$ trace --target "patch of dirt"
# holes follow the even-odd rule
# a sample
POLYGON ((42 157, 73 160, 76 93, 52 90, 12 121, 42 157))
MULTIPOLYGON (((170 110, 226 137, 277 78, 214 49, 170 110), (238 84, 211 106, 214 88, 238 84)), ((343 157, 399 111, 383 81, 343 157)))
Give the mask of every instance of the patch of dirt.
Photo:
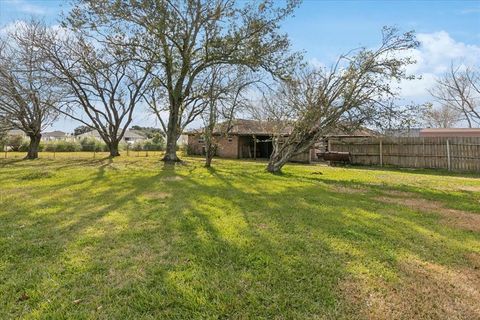
POLYGON ((369 288, 366 280, 349 279, 341 283, 339 288, 348 303, 347 307, 350 313, 370 319, 480 319, 480 273, 471 269, 455 270, 436 264, 415 259, 410 259, 399 264, 400 278, 398 283, 390 285, 382 281, 369 288))
POLYGON ((476 253, 469 253, 471 254, 467 254, 466 257, 473 266, 473 268, 479 272, 480 272, 480 254, 476 253))
POLYGON ((360 188, 356 188, 339 185, 333 185, 335 186, 331 186, 330 189, 335 192, 342 193, 352 194, 356 194, 365 193, 363 192, 365 191, 360 188))
POLYGON ((167 192, 162 192, 158 191, 160 192, 152 192, 144 193, 143 196, 145 199, 150 200, 161 200, 169 198, 173 195, 172 194, 167 192))
POLYGON ((480 215, 459 210, 446 208, 441 205, 440 203, 420 198, 415 198, 413 194, 407 198, 395 198, 383 196, 375 198, 378 201, 386 203, 399 205, 407 207, 411 209, 436 213, 442 215, 442 222, 453 226, 472 231, 480 232, 480 215))
POLYGON ((480 186, 461 186, 457 188, 462 191, 476 192, 480 192, 480 186))
POLYGON ((390 196, 399 197, 404 197, 406 198, 413 197, 417 196, 413 193, 404 191, 394 190, 388 190, 384 191, 381 191, 385 194, 390 196))

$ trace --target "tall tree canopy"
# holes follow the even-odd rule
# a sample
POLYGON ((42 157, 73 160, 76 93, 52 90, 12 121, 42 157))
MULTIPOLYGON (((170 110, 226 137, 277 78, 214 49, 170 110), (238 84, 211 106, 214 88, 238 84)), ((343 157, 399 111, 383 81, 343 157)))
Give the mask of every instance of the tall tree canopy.
POLYGON ((76 136, 92 131, 92 128, 89 126, 82 125, 77 127, 74 130, 74 136, 76 136))
MULTIPOLYGON (((255 71, 263 70, 276 77, 287 77, 292 68, 298 62, 299 54, 290 54, 290 43, 288 37, 279 31, 280 23, 293 12, 299 0, 277 1, 268 0, 258 1, 219 0, 79 0, 66 22, 79 29, 101 30, 114 29, 130 39, 136 39, 132 42, 137 51, 148 52, 149 59, 157 63, 157 67, 154 71, 155 79, 153 83, 154 94, 149 96, 155 100, 150 104, 166 131, 167 143, 164 161, 177 161, 176 142, 184 127, 204 111, 206 105, 200 102, 205 93, 202 73, 217 65, 240 65, 248 67, 255 71)), ((124 37, 109 37, 107 41, 117 43, 124 41, 124 37)))
MULTIPOLYGON (((66 31, 66 35, 51 31, 47 37, 36 40, 43 53, 46 63, 43 68, 52 75, 61 86, 65 96, 63 107, 58 110, 68 116, 97 131, 107 146, 112 157, 119 155, 119 144, 132 120, 134 110, 143 98, 143 94, 150 79, 150 74, 153 64, 145 59, 141 59, 128 47, 104 42, 105 36, 99 31, 85 34, 66 31)), ((108 35, 119 36, 113 33, 108 35)))
POLYGON ((62 98, 61 94, 56 90, 56 83, 52 77, 41 68, 45 59, 35 43, 45 35, 46 29, 41 23, 35 21, 16 23, 15 29, 5 34, 0 41, 0 121, 12 128, 22 130, 29 137, 30 142, 26 159, 34 159, 38 157, 39 146, 41 138, 41 132, 55 121, 58 114, 56 110, 62 98))
POLYGON ((308 150, 323 136, 341 127, 345 129, 354 129, 361 125, 369 125, 380 127, 390 125, 392 121, 410 121, 409 113, 410 107, 400 107, 394 104, 393 99, 397 93, 391 83, 412 77, 406 74, 404 67, 413 62, 409 57, 401 54, 418 45, 412 33, 399 34, 395 28, 383 28, 382 44, 375 50, 363 48, 340 57, 335 65, 329 69, 325 68, 309 69, 301 71, 293 80, 283 82, 278 91, 266 99, 263 104, 270 119, 275 119, 279 125, 285 125, 291 127, 291 134, 285 137, 277 136, 274 142, 274 149, 267 168, 269 172, 279 172, 285 163, 292 157, 308 150))

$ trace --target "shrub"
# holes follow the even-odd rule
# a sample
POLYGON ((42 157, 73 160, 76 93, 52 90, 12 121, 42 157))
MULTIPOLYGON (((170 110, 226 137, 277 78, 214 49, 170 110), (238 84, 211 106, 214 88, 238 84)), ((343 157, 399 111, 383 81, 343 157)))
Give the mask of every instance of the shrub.
MULTIPOLYGON (((19 147, 18 151, 23 152, 28 152, 29 147, 30 143, 30 141, 27 137, 27 139, 23 139, 21 146, 19 147)), ((40 152, 45 150, 45 144, 41 141, 39 145, 38 151, 40 152)))
POLYGON ((24 142, 24 140, 22 136, 18 135, 11 135, 13 136, 8 136, 7 140, 6 145, 10 147, 12 151, 21 151, 20 149, 24 142))
POLYGON ((124 142, 120 142, 118 147, 119 151, 123 151, 127 150, 128 144, 129 143, 124 142))
POLYGON ((22 139, 22 143, 21 144, 18 148, 18 150, 14 150, 12 146, 12 149, 13 151, 28 152, 30 141, 27 139, 22 139))
POLYGON ((142 142, 136 142, 131 146, 131 150, 136 151, 143 151, 144 149, 144 143, 142 142))
POLYGON ((164 150, 164 146, 163 141, 156 141, 153 139, 149 139, 144 142, 144 150, 149 151, 160 151, 164 150))
POLYGON ((81 147, 81 151, 87 151, 94 152, 92 151, 98 152, 107 151, 108 149, 105 143, 94 138, 83 138, 80 142, 81 147))
POLYGON ((183 144, 179 146, 179 150, 181 151, 182 155, 193 155, 194 153, 194 151, 192 147, 187 144, 183 144))
POLYGON ((51 142, 47 142, 45 145, 44 149, 45 151, 54 152, 76 152, 81 150, 82 148, 81 144, 76 141, 53 141, 51 142))

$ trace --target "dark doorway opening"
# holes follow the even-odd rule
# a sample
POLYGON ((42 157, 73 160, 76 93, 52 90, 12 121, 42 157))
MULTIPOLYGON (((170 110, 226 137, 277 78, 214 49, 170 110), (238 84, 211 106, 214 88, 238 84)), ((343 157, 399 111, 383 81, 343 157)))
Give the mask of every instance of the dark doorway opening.
POLYGON ((253 136, 241 136, 239 140, 239 149, 240 147, 239 154, 240 158, 258 158, 263 159, 269 158, 273 150, 272 138, 269 136, 255 136, 255 140, 253 136))
POLYGON ((268 158, 270 157, 272 152, 273 152, 273 146, 271 137, 267 136, 257 136, 256 139, 256 158, 268 158))

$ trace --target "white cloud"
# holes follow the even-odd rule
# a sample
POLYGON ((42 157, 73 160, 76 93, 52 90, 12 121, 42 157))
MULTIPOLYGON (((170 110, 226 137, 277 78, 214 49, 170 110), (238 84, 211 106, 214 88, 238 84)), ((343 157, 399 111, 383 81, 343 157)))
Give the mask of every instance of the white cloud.
POLYGON ((408 100, 412 100, 416 102, 422 102, 430 100, 430 96, 428 91, 435 83, 436 79, 448 70, 452 63, 456 65, 467 65, 471 66, 480 64, 480 45, 471 45, 456 41, 445 31, 430 33, 421 33, 416 36, 420 44, 419 48, 411 51, 411 56, 417 61, 414 65, 408 66, 407 71, 411 74, 420 75, 421 79, 407 81, 403 81, 400 86, 401 88, 401 96, 408 100))
MULTIPOLYGON (((437 79, 446 72, 448 71, 452 63, 456 66, 476 66, 480 65, 480 45, 467 44, 457 41, 444 31, 429 33, 421 33, 417 34, 417 39, 420 43, 419 47, 407 53, 402 53, 402 56, 410 56, 417 62, 406 67, 407 74, 412 75, 420 76, 420 79, 402 81, 400 84, 395 84, 401 88, 400 98, 404 99, 407 103, 411 101, 418 103, 429 102, 431 98, 429 91, 435 84, 437 79)), ((317 67, 323 67, 326 65, 319 60, 315 58, 309 60, 310 65, 317 67)))
MULTIPOLYGON (((16 20, 2 27, 0 27, 0 36, 5 36, 9 34, 13 34, 21 28, 26 26, 27 22, 23 20, 16 20)), ((47 29, 55 34, 58 39, 66 39, 72 33, 67 29, 66 29, 60 25, 56 24, 55 25, 47 26, 47 29)))
POLYGON ((5 3, 12 6, 17 10, 23 13, 29 14, 32 15, 44 15, 48 13, 48 9, 45 7, 34 4, 31 2, 24 0, 4 0, 4 4, 5 3))
POLYGON ((25 21, 20 20, 16 20, 0 28, 0 35, 5 35, 11 33, 12 33, 16 30, 21 27, 25 24, 25 21))

